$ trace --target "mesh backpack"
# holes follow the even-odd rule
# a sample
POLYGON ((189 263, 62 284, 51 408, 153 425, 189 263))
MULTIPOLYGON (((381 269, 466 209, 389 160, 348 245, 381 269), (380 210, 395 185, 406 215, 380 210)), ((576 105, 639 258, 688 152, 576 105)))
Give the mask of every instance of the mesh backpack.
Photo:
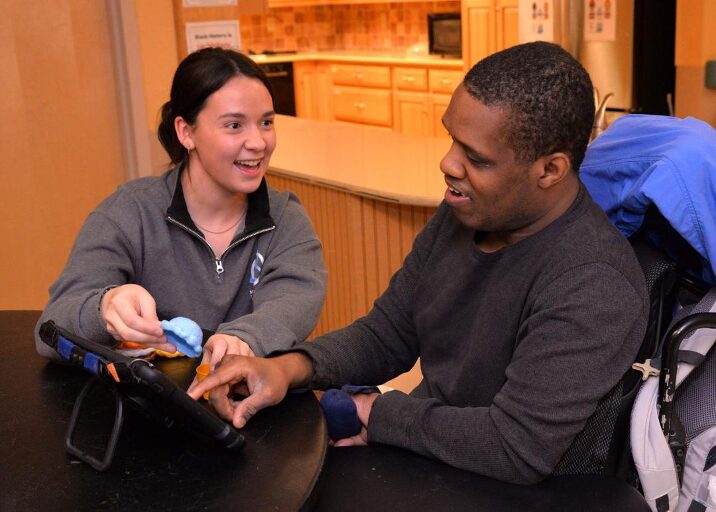
POLYGON ((646 379, 637 396, 631 415, 631 449, 643 493, 653 511, 664 512, 668 510, 689 512, 716 511, 716 349, 712 349, 716 338, 716 288, 712 288, 697 304, 685 307, 678 312, 664 340, 663 365, 657 361, 647 361, 646 379))

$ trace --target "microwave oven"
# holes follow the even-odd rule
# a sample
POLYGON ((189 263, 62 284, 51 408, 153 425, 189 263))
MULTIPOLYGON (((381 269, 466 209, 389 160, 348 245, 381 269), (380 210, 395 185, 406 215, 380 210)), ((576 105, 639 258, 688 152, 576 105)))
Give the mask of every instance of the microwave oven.
POLYGON ((427 15, 428 25, 429 53, 438 55, 460 57, 462 53, 461 34, 461 18, 460 13, 431 13, 427 15))

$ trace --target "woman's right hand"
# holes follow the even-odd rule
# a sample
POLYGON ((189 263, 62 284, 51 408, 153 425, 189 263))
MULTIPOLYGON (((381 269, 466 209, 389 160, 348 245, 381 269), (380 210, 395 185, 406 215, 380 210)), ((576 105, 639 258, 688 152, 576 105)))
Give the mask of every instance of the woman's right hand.
POLYGON ((118 341, 134 341, 150 347, 172 353, 176 351, 175 346, 168 342, 165 336, 156 312, 156 305, 155 301, 149 292, 141 286, 133 284, 125 284, 109 290, 104 294, 100 305, 101 315, 108 332, 118 341))
POLYGON ((236 336, 218 333, 209 337, 203 349, 202 363, 208 363, 213 371, 218 363, 227 355, 240 355, 250 357, 256 356, 248 344, 236 336))
MULTIPOLYGON (((224 357, 230 355, 239 355, 249 357, 256 357, 250 346, 238 337, 231 335, 218 333, 209 337, 203 348, 203 352, 201 365, 208 364, 211 372, 221 363, 224 357)), ((195 377, 187 390, 189 393, 199 383, 198 378, 195 377)))

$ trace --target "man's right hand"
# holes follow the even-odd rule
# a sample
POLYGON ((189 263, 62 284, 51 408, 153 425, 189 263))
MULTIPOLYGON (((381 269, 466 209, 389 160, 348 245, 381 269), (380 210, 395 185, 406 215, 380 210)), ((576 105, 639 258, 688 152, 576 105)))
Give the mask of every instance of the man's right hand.
POLYGON ((109 333, 118 341, 131 341, 172 353, 176 351, 176 347, 167 341, 156 312, 156 305, 155 301, 149 292, 141 286, 133 284, 127 284, 110 289, 104 294, 100 307, 102 318, 109 333))
POLYGON ((289 388, 305 386, 309 383, 313 373, 312 361, 302 353, 291 353, 269 359, 231 355, 226 355, 218 366, 203 381, 191 386, 187 393, 196 400, 209 390, 210 402, 220 416, 229 421, 237 428, 241 428, 261 409, 279 403, 285 396, 289 388), (236 394, 244 396, 243 400, 234 400, 236 394))

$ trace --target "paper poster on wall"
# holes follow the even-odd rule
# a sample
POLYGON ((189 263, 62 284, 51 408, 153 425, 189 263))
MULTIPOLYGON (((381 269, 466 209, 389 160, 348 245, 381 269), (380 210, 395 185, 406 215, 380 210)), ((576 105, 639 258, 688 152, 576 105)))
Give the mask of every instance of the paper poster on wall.
POLYGON ((584 0, 584 41, 614 41, 616 38, 616 20, 617 0, 584 0))
POLYGON ((224 21, 200 22, 186 23, 186 32, 187 52, 191 53, 202 48, 209 47, 215 47, 232 48, 240 51, 240 33, 238 20, 226 20, 224 21))
POLYGON ((237 6, 237 0, 183 0, 183 7, 198 7, 221 6, 237 6))
POLYGON ((554 5, 553 0, 544 0, 540 1, 528 0, 520 0, 519 7, 519 42, 542 41, 554 42, 554 5))

